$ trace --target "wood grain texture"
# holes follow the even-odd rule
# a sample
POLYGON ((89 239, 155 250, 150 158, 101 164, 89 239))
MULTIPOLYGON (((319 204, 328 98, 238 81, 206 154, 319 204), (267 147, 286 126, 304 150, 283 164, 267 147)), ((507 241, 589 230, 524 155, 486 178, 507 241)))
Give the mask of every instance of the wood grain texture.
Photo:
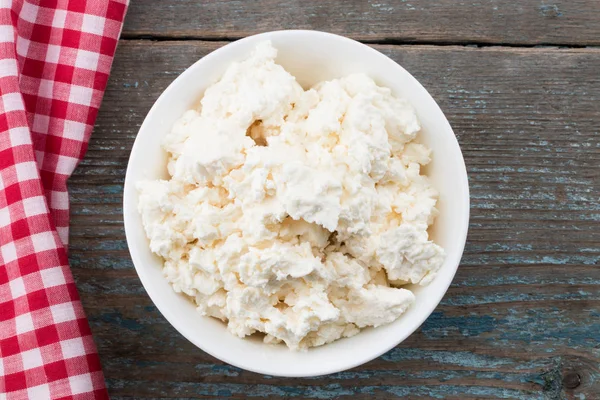
POLYGON ((128 40, 120 43, 109 84, 86 157, 70 180, 72 215, 70 255, 72 268, 99 350, 112 399, 195 398, 240 398, 385 399, 398 397, 464 399, 600 399, 600 74, 600 49, 512 49, 500 47, 475 48, 447 46, 375 46, 409 70, 426 87, 444 110, 458 137, 467 164, 471 191, 471 221, 467 246, 455 280, 438 308, 415 334, 387 354, 360 367, 323 378, 291 379, 263 376, 231 367, 205 354, 177 333, 162 317, 143 290, 128 254, 122 223, 122 186, 130 149, 143 118, 162 90, 186 67, 223 43, 194 41, 158 42, 128 40), (562 383, 569 372, 579 374, 582 384, 571 390, 562 383))
POLYGON ((285 29, 311 29, 327 31, 366 41, 396 41, 416 43, 481 43, 533 45, 539 44, 600 45, 600 2, 596 0, 477 0, 466 1, 446 0, 361 0, 340 1, 270 0, 251 1, 229 0, 208 1, 186 0, 137 0, 131 2, 123 33, 126 38, 144 35, 160 37, 191 37, 205 39, 237 38, 265 31, 285 29))

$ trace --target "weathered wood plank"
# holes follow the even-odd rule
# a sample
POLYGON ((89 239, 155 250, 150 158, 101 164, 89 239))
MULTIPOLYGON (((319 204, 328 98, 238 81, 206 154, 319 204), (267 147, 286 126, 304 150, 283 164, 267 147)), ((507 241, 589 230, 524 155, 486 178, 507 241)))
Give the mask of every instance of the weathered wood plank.
POLYGON ((591 45, 600 45, 600 3, 596 0, 553 0, 549 1, 529 0, 482 0, 468 1, 442 0, 355 0, 339 2, 332 1, 274 0, 249 1, 229 0, 209 1, 187 0, 139 0, 131 2, 123 33, 126 38, 144 35, 159 37, 192 37, 205 39, 237 38, 265 31, 285 29, 313 29, 327 31, 366 41, 398 41, 416 43, 484 43, 532 45, 536 44, 591 45))
POLYGON ((161 42, 121 41, 103 104, 86 157, 70 181, 72 212, 70 258, 75 278, 98 345, 111 395, 114 399, 187 398, 389 398, 393 397, 467 399, 494 398, 540 399, 592 399, 600 396, 600 169, 600 49, 525 49, 415 46, 376 46, 380 50, 399 62, 421 81, 444 109, 459 138, 468 167, 471 189, 472 213, 468 243, 455 281, 440 305, 419 331, 391 352, 363 366, 325 378, 293 379, 267 377, 234 368, 210 357, 179 335, 162 317, 143 290, 129 258, 122 225, 122 185, 128 156, 139 126, 152 103, 179 72, 223 43, 193 41, 161 42), (581 375, 581 385, 568 390, 561 382, 569 371, 581 375))

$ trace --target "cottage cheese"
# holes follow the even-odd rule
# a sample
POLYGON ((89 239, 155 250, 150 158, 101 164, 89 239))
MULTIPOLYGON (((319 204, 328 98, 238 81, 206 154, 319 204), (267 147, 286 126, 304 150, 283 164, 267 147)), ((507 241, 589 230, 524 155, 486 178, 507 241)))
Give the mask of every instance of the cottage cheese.
POLYGON ((175 290, 193 298, 200 313, 223 320, 231 333, 243 337, 261 331, 267 343, 285 342, 291 349, 306 349, 356 334, 360 328, 390 323, 403 314, 415 299, 411 291, 400 286, 408 284, 424 284, 432 280, 444 259, 443 249, 428 239, 427 229, 436 217, 437 192, 419 169, 430 161, 430 150, 413 141, 421 128, 414 111, 405 100, 394 97, 389 89, 377 86, 369 76, 358 74, 324 82, 306 91, 274 60, 277 52, 268 41, 259 45, 248 60, 231 65, 219 81, 206 90, 199 109, 186 112, 165 139, 170 179, 138 182, 139 208, 152 251, 164 259, 164 274, 175 290))

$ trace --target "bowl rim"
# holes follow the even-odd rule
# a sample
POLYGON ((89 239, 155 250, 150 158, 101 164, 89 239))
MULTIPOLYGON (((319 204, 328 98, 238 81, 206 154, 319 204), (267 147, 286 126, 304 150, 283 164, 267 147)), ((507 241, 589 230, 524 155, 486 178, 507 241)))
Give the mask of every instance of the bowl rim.
POLYGON ((124 227, 127 245, 136 272, 146 292, 161 314, 178 333, 207 354, 236 367, 253 372, 272 376, 287 377, 310 377, 326 375, 354 368, 377 358, 394 348, 417 330, 433 312, 438 306, 452 282, 460 264, 466 243, 470 216, 470 197, 466 165, 455 133, 439 105, 423 85, 399 64, 384 54, 366 44, 347 37, 327 32, 312 30, 295 29, 263 32, 236 40, 214 50, 197 60, 176 77, 158 97, 146 115, 137 133, 129 157, 123 187, 123 213, 124 227), (402 334, 389 341, 388 345, 382 347, 359 359, 351 358, 346 362, 332 367, 316 365, 314 371, 303 373, 270 370, 261 367, 260 362, 257 366, 249 362, 241 362, 237 359, 233 359, 212 349, 189 334, 180 325, 169 309, 158 297, 156 293, 152 294, 148 289, 150 278, 145 275, 141 266, 142 262, 137 255, 137 248, 133 241, 130 227, 133 222, 128 222, 128 215, 133 212, 137 212, 137 206, 132 204, 133 199, 129 194, 131 190, 126 189, 136 183, 131 181, 132 169, 130 161, 140 146, 139 133, 145 130, 150 115, 157 112, 162 106, 167 94, 172 91, 177 81, 186 79, 198 65, 211 62, 222 49, 242 45, 247 42, 263 38, 267 40, 276 35, 281 36, 298 34, 321 35, 332 37, 337 40, 345 41, 361 47, 394 68, 404 71, 408 79, 423 89, 431 99, 434 105, 443 117, 443 123, 447 131, 453 135, 459 161, 460 175, 457 185, 463 194, 465 203, 465 217, 457 232, 458 247, 457 256, 447 268, 453 268, 442 290, 435 292, 436 299, 430 309, 420 315, 417 322, 413 323, 414 329, 408 329, 402 334))

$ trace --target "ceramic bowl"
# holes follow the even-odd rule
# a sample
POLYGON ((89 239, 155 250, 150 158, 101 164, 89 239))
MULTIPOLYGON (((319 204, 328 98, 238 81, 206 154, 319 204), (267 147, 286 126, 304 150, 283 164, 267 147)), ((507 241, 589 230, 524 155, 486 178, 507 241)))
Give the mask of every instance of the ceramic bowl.
POLYGON ((131 153, 126 175, 124 191, 124 218, 127 241, 136 270, 149 296, 166 319, 185 337, 204 351, 225 362, 244 369, 268 375, 298 377, 322 375, 349 369, 378 357, 403 341, 419 327, 438 305, 450 284, 458 267, 466 240, 469 217, 469 193, 466 169, 458 142, 444 114, 425 88, 408 72, 389 58, 368 46, 347 38, 323 32, 295 30, 263 33, 233 42, 214 51, 196 62, 174 80, 153 105, 140 128, 131 153), (396 95, 407 99, 415 108, 423 128, 418 140, 433 150, 433 160, 426 171, 440 194, 438 205, 440 213, 430 231, 431 238, 446 250, 447 256, 436 278, 428 286, 411 286, 417 300, 406 313, 393 323, 375 328, 364 329, 359 334, 304 352, 295 352, 282 345, 270 345, 253 338, 241 339, 227 332, 225 325, 216 319, 201 316, 191 301, 183 295, 175 293, 162 275, 162 260, 151 253, 137 209, 138 196, 134 186, 138 180, 152 178, 167 178, 165 153, 159 145, 176 120, 188 109, 196 105, 207 87, 216 82, 231 63, 247 58, 258 43, 268 39, 279 50, 277 62, 298 79, 305 89, 318 82, 360 72, 368 74, 380 85, 389 87, 396 95))

